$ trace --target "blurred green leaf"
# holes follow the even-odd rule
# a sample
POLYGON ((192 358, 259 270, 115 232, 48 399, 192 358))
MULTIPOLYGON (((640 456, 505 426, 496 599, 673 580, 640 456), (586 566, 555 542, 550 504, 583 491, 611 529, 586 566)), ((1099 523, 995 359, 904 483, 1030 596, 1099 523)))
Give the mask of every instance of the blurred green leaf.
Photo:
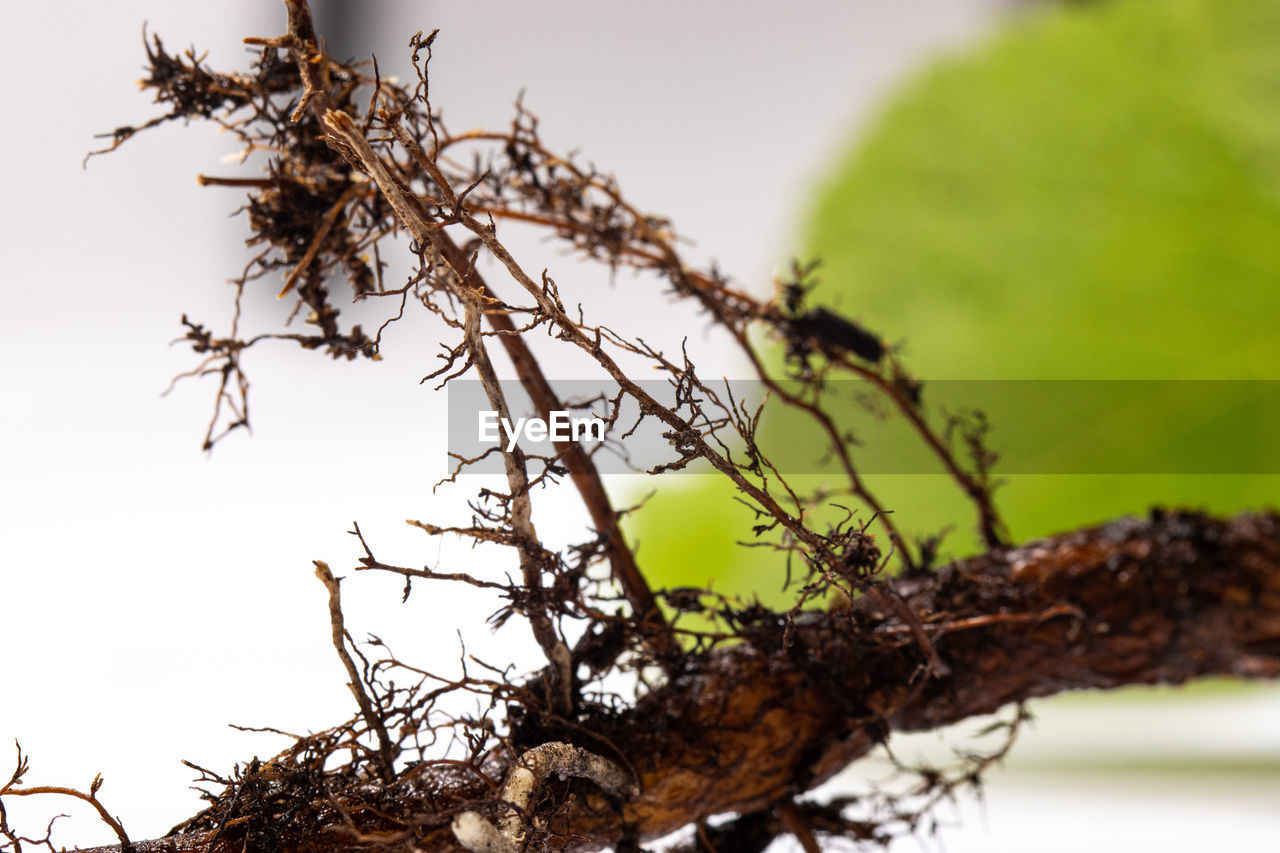
MULTIPOLYGON (((1280 3, 1275 0, 1115 0, 1088 4, 1057 4, 1011 20, 1000 34, 965 55, 938 62, 905 88, 837 167, 813 209, 804 254, 823 258, 822 283, 810 298, 857 319, 901 346, 909 366, 927 381, 945 379, 1280 379, 1280 3)), ((1015 539, 1022 540, 1162 504, 1225 512, 1276 505, 1280 477, 1258 475, 1018 475, 996 495, 1015 539)), ((659 585, 699 584, 714 576, 720 590, 776 591, 781 573, 775 554, 734 552, 728 542, 749 536, 750 515, 734 510, 729 486, 701 477, 661 495, 637 520, 642 564, 659 585)), ((871 476, 872 486, 905 529, 925 533, 955 525, 948 549, 958 555, 974 550, 973 514, 945 476, 920 474, 871 476)), ((1156 434, 1134 436, 1116 409, 1088 414, 1037 413, 1061 433, 1063 416, 1080 441, 1139 442, 1146 452, 1178 458, 1219 437, 1234 411, 1190 412, 1156 434)), ((773 440, 786 441, 790 414, 776 411, 767 428, 773 440)))

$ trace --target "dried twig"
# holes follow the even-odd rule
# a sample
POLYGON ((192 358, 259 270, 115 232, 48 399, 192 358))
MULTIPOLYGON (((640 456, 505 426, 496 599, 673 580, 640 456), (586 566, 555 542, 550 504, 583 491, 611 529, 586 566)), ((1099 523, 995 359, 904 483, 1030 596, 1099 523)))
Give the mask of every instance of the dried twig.
POLYGON ((314 564, 316 576, 326 588, 328 596, 332 643, 349 677, 348 685, 371 731, 375 732, 377 737, 380 768, 384 781, 390 782, 395 778, 394 763, 396 752, 388 734, 380 709, 376 709, 365 690, 364 681, 346 648, 347 637, 341 607, 339 583, 325 562, 317 560, 314 564))

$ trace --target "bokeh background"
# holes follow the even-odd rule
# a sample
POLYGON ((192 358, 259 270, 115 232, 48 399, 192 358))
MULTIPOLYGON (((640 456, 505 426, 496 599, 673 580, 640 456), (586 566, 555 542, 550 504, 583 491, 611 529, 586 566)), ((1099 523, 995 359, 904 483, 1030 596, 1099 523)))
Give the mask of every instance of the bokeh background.
MULTIPOLYGON (((384 72, 405 74, 407 36, 439 26, 432 93, 453 128, 505 125, 521 89, 548 139, 614 173, 639 205, 671 217, 692 249, 761 294, 794 254, 823 253, 827 262, 821 299, 899 341, 925 377, 1279 378, 1274 335, 1280 183, 1279 61, 1268 48, 1280 34, 1280 2, 1260 0, 1014 4, 992 0, 821 3, 407 3, 316 3, 319 24, 337 55, 377 53, 384 72)), ((0 511, 1 737, 18 737, 33 760, 30 783, 84 784, 104 770, 103 798, 135 837, 153 837, 200 807, 182 758, 216 769, 279 749, 279 738, 230 730, 227 723, 309 731, 352 713, 310 559, 327 559, 341 575, 359 553, 346 531, 355 519, 388 562, 470 565, 475 556, 406 531, 401 520, 453 514, 466 491, 432 492, 445 467, 443 399, 419 386, 439 331, 426 322, 398 333, 384 363, 338 364, 281 347, 250 358, 254 432, 199 452, 213 390, 191 381, 159 399, 170 378, 194 365, 178 338, 181 313, 223 329, 230 315, 230 279, 248 259, 235 190, 196 188, 194 174, 233 174, 235 141, 206 127, 155 130, 80 168, 94 135, 153 115, 131 83, 141 75, 143 21, 172 48, 194 45, 218 68, 247 64, 240 37, 281 32, 284 14, 273 2, 81 2, 13 7, 4 61, 6 182, 0 306, 0 511)), ((1273 688, 1214 685, 1052 699, 1032 706, 1040 719, 1005 767, 989 776, 985 802, 942 810, 945 850, 1253 848, 1280 832, 1280 699, 1273 688)), ((419 591, 401 608, 399 585, 367 577, 345 585, 349 629, 389 637, 406 658, 429 665, 457 658, 461 625, 470 651, 491 660, 535 663, 519 625, 491 634, 485 597, 419 591)), ((1029 536, 1170 500, 1225 510, 1276 503, 1274 479, 1153 482, 1043 478, 1010 484, 1015 533, 1029 536)), ((641 534, 643 566, 668 582, 688 581, 676 556, 698 542, 698 581, 749 593, 768 584, 732 545, 738 522, 691 479, 665 485, 641 534), (700 508, 697 538, 680 534, 690 504, 700 508)), ((605 312, 670 344, 687 335, 704 372, 739 368, 697 318, 660 296, 650 282, 581 269, 554 247, 519 235, 520 248, 605 312)), ((922 530, 957 513, 919 480, 883 484, 922 530)), ((569 541, 583 522, 570 500, 552 501, 542 532, 569 541)), ((111 840, 89 816, 77 811, 55 838, 65 845, 111 840)), ((249 307, 272 320, 288 309, 266 297, 249 307)), ((855 768, 837 783, 856 789, 872 768, 855 768)))

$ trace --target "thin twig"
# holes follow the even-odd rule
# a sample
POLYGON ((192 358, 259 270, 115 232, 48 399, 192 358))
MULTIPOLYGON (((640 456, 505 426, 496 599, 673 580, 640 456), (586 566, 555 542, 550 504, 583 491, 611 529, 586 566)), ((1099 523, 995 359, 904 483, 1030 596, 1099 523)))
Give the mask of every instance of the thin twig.
POLYGON ((346 633, 341 606, 339 582, 324 561, 315 560, 315 574, 328 591, 329 608, 332 643, 349 676, 348 685, 369 727, 376 735, 378 742, 379 768, 384 781, 390 783, 395 779, 394 764, 397 750, 393 745, 380 712, 375 710, 371 701, 364 688, 364 681, 346 649, 346 633))

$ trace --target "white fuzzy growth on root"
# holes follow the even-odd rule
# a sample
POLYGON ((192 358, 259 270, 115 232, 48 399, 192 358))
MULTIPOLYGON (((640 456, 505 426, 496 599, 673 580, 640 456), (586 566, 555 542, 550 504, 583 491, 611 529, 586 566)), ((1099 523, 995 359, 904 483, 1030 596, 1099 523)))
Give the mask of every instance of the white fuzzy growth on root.
POLYGON ((476 812, 465 812, 456 816, 452 822, 451 827, 456 838, 461 845, 473 853, 521 853, 514 842, 505 836, 485 818, 476 812))
POLYGON ((531 749, 522 755, 517 766, 508 774, 502 793, 504 813, 496 827, 478 812, 466 812, 457 816, 451 825, 455 836, 461 845, 473 853, 519 853, 523 849, 526 832, 524 820, 530 802, 539 785, 552 774, 589 779, 607 791, 621 797, 635 796, 640 791, 628 773, 615 763, 588 751, 560 742, 550 742, 531 749))

